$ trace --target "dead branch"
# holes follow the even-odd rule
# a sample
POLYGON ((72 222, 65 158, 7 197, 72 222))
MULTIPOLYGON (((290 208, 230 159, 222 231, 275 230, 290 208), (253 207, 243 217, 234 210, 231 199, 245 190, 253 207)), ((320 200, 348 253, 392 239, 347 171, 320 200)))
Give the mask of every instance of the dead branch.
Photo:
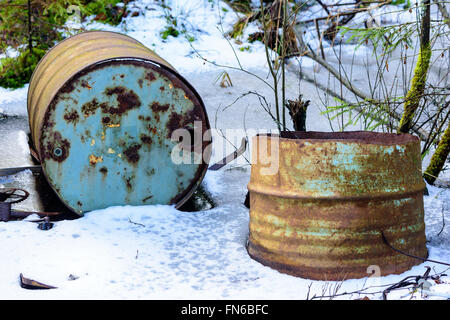
POLYGON ((304 100, 302 99, 302 95, 300 94, 298 99, 296 100, 288 100, 286 106, 288 109, 293 122, 293 126, 295 131, 306 131, 306 115, 307 109, 310 103, 310 100, 304 100))
POLYGON ((133 224, 136 225, 143 227, 145 227, 145 225, 140 223, 139 223, 132 221, 129 217, 128 222, 133 224))
MULTIPOLYGON (((302 24, 313 23, 315 19, 316 20, 318 21, 325 20, 332 20, 340 17, 349 16, 353 16, 359 13, 364 12, 378 8, 390 3, 392 1, 383 1, 379 2, 370 2, 373 3, 377 3, 376 5, 369 7, 371 6, 364 6, 347 10, 339 11, 338 13, 330 15, 312 19, 310 19, 302 21, 299 21, 295 24, 302 24)), ((358 1, 361 5, 368 4, 368 2, 358 1)))
MULTIPOLYGON (((338 32, 338 27, 346 25, 349 22, 355 17, 358 12, 359 11, 355 11, 361 7, 361 1, 356 1, 355 4, 355 9, 352 14, 349 14, 345 16, 339 20, 337 18, 333 20, 332 24, 324 33, 324 38, 334 43, 336 37, 338 32)), ((318 23, 316 19, 315 23, 318 23)))
POLYGON ((450 263, 443 262, 435 260, 424 258, 407 253, 400 250, 392 246, 388 241, 385 236, 383 231, 381 231, 381 235, 384 243, 388 246, 393 250, 403 255, 420 260, 424 262, 430 262, 443 265, 450 266, 450 263))
POLYGON ((450 15, 447 10, 445 6, 438 0, 434 0, 434 1, 438 7, 439 10, 444 19, 444 21, 450 29, 450 15))

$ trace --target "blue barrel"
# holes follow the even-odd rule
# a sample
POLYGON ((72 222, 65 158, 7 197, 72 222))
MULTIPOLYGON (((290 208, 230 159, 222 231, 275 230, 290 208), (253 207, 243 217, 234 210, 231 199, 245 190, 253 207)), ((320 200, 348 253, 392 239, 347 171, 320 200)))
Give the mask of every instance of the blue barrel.
POLYGON ((207 169, 210 152, 209 144, 200 138, 210 127, 204 105, 198 93, 170 64, 134 39, 118 33, 97 31, 78 34, 63 41, 50 50, 39 63, 31 79, 28 94, 28 110, 31 134, 36 152, 42 164, 44 174, 51 186, 65 205, 78 214, 115 205, 133 205, 172 204, 179 207, 189 198, 202 181, 207 169), (173 161, 174 149, 182 143, 173 137, 175 129, 183 129, 191 134, 196 133, 199 137, 183 143, 183 150, 189 149, 196 161, 173 161))

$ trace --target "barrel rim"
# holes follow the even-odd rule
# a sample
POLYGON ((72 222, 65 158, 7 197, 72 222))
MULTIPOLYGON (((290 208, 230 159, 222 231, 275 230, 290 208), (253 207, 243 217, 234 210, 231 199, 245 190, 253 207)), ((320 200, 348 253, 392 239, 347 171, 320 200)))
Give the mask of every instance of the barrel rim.
MULTIPOLYGON (((211 128, 204 103, 196 89, 181 75, 176 70, 152 60, 143 58, 125 56, 123 57, 118 57, 105 59, 93 62, 84 68, 79 70, 65 81, 58 89, 50 101, 47 112, 51 106, 55 104, 55 100, 62 89, 67 85, 81 76, 89 70, 95 68, 100 65, 117 61, 128 61, 126 62, 138 61, 151 64, 157 66, 176 77, 188 88, 198 101, 204 115, 205 131, 211 128)), ((196 172, 196 174, 191 183, 185 190, 184 194, 181 193, 171 200, 176 203, 174 204, 176 209, 180 208, 192 195, 200 185, 208 169, 208 165, 202 153, 202 162, 196 172)), ((50 181, 46 170, 45 161, 41 160, 42 168, 44 172, 44 176, 47 181, 58 197, 66 206, 69 210, 79 215, 83 215, 84 212, 77 211, 63 199, 50 181)), ((41 140, 36 142, 39 143, 39 158, 44 159, 42 154, 44 149, 42 145, 44 140, 40 139, 41 140)), ((39 131, 42 133, 45 121, 41 121, 39 131)), ((203 152, 210 149, 204 146, 201 151, 203 152)), ((211 153, 205 158, 210 160, 211 153)))
POLYGON ((293 199, 303 201, 313 200, 316 201, 343 201, 374 200, 389 200, 402 199, 405 197, 412 197, 417 194, 423 194, 426 187, 425 183, 416 186, 410 190, 394 192, 386 192, 370 193, 358 195, 348 196, 343 195, 325 196, 310 195, 299 192, 284 190, 279 191, 254 182, 249 182, 246 187, 250 192, 267 196, 286 199, 293 199))
MULTIPOLYGON (((138 43, 148 49, 146 46, 139 41, 132 37, 126 34, 120 33, 121 32, 98 30, 87 30, 68 37, 60 41, 50 48, 47 51, 37 64, 30 78, 29 84, 30 83, 31 83, 40 65, 46 58, 50 53, 52 51, 63 43, 71 39, 82 36, 87 34, 98 33, 107 33, 119 35, 126 37, 138 43)), ((29 85, 27 92, 27 107, 29 104, 30 91, 30 87, 29 85)), ((167 62, 170 66, 171 66, 171 64, 167 62)))
POLYGON ((275 137, 282 141, 303 143, 304 142, 319 143, 330 142, 353 143, 380 145, 400 145, 414 142, 419 142, 420 140, 417 136, 405 133, 389 133, 366 131, 361 130, 357 131, 330 132, 318 131, 281 131, 280 134, 264 133, 257 134, 256 137, 266 137, 268 138, 275 137))

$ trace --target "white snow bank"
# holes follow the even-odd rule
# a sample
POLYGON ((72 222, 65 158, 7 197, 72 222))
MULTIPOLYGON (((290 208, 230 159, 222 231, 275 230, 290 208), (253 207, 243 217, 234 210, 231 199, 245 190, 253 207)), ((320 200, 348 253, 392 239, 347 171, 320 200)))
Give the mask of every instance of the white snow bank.
POLYGON ((27 116, 27 101, 28 83, 23 88, 15 89, 8 89, 0 87, 0 114, 4 114, 14 116, 27 116))
MULTIPOLYGON (((367 296, 372 299, 381 299, 381 293, 371 295, 408 276, 424 274, 426 264, 433 267, 433 274, 447 270, 445 266, 429 263, 419 265, 400 275, 347 280, 343 282, 314 281, 285 275, 262 265, 249 257, 245 248, 248 232, 248 210, 242 205, 250 172, 241 169, 225 170, 219 173, 207 176, 207 180, 214 180, 214 187, 207 181, 206 186, 213 194, 218 206, 208 211, 192 212, 180 212, 171 206, 113 207, 88 213, 80 219, 56 222, 51 230, 41 232, 34 223, 24 221, 0 223, 0 255, 2 263, 0 299, 305 299, 310 289, 309 297, 322 295, 324 288, 338 289, 337 293, 349 292, 366 288, 361 294, 343 295, 338 299, 355 299, 367 296), (59 288, 52 290, 27 290, 20 288, 18 281, 19 272, 27 277, 59 288)), ((448 222, 443 232, 438 236, 441 206, 449 202, 450 191, 430 187, 431 196, 425 197, 426 217, 429 258, 449 262, 450 258, 448 222)), ((447 294, 450 289, 450 277, 442 277, 443 284, 432 283, 431 291, 447 294)), ((410 299, 406 288, 388 295, 389 299, 410 299)), ((413 295, 413 299, 446 299, 440 296, 421 296, 420 290, 413 295)))

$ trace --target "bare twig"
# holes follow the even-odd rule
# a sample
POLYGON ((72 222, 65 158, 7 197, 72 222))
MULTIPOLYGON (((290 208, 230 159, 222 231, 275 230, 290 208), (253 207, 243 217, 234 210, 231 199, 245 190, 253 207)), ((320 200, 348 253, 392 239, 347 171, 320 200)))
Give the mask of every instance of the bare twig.
POLYGON ((450 263, 447 263, 430 259, 424 258, 417 256, 409 254, 398 249, 392 246, 388 241, 385 236, 383 231, 381 231, 382 238, 384 243, 390 247, 392 249, 397 252, 406 256, 420 260, 425 262, 429 262, 450 266, 450 263))
POLYGON ((445 6, 439 1, 441 0, 434 0, 434 1, 438 7, 438 8, 441 13, 441 14, 444 18, 444 20, 448 27, 450 28, 450 16, 445 6))
MULTIPOLYGON (((354 94, 360 98, 371 104, 379 106, 381 109, 385 104, 385 102, 375 99, 352 85, 347 79, 342 76, 340 72, 323 59, 318 56, 311 50, 305 51, 305 56, 309 57, 321 65, 337 79, 341 83, 349 90, 354 94)), ((411 130, 417 134, 422 140, 427 140, 428 136, 428 133, 421 129, 417 129, 417 126, 413 126, 411 130)), ((402 115, 398 113, 394 110, 390 110, 389 108, 384 108, 384 111, 388 113, 391 117, 399 121, 400 121, 402 115)), ((304 43, 302 35, 298 31, 294 29, 296 36, 299 40, 299 43, 304 43)))
POLYGON ((329 20, 340 17, 345 16, 353 16, 358 13, 367 11, 368 10, 372 10, 383 6, 389 3, 391 1, 381 1, 383 2, 378 2, 375 6, 369 7, 362 7, 351 9, 352 10, 340 11, 335 14, 307 20, 297 22, 297 24, 302 24, 313 23, 315 19, 316 20, 320 21, 321 20, 329 20))
POLYGON ((146 225, 132 221, 129 217, 128 222, 142 227, 146 227, 144 226, 146 225))
POLYGON ((439 236, 440 236, 440 235, 443 231, 445 227, 446 223, 445 225, 445 220, 444 209, 445 203, 443 203, 442 212, 441 210, 442 216, 442 227, 438 234, 436 235, 439 236))
MULTIPOLYGON (((266 30, 266 24, 264 15, 265 14, 261 15, 262 19, 263 31, 263 40, 265 49, 266 57, 266 58, 271 76, 272 74, 273 82, 273 88, 275 99, 276 115, 278 130, 281 131, 280 120, 279 108, 278 95, 278 81, 277 76, 273 68, 271 59, 269 54, 268 37, 266 30)), ((260 0, 261 12, 264 12, 264 5, 263 0, 260 0)))

